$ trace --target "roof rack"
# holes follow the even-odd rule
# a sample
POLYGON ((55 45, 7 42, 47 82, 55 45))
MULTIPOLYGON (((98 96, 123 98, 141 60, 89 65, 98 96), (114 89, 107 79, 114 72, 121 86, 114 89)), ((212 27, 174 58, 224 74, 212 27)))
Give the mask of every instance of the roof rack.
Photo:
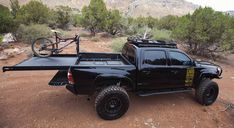
POLYGON ((169 48, 177 48, 177 44, 173 42, 168 42, 160 40, 155 40, 145 39, 133 37, 128 37, 127 40, 128 42, 135 45, 139 47, 154 47, 169 48))

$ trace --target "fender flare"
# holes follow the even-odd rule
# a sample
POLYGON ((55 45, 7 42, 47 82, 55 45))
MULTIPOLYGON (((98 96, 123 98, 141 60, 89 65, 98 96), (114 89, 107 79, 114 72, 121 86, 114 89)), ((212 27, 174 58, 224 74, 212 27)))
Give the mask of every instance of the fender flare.
POLYGON ((115 74, 101 74, 99 75, 95 78, 94 83, 96 87, 103 83, 103 82, 108 81, 113 81, 120 82, 118 81, 123 82, 127 82, 129 87, 133 89, 134 85, 133 81, 128 77, 123 75, 115 74))
POLYGON ((216 75, 218 74, 211 73, 209 72, 205 72, 200 74, 198 84, 200 84, 200 82, 201 82, 203 78, 209 78, 213 79, 216 78, 220 78, 216 75))

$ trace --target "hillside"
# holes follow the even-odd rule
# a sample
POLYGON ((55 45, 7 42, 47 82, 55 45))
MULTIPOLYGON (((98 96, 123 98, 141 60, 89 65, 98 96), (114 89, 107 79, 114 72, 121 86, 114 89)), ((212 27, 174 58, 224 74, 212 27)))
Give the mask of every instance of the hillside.
MULTIPOLYGON (((134 16, 132 17, 143 16, 147 16, 160 17, 168 15, 178 15, 178 16, 186 14, 190 12, 193 12, 198 6, 188 2, 184 0, 104 0, 107 5, 108 8, 121 10, 122 13, 128 16, 134 16)), ((88 5, 90 0, 40 0, 44 3, 53 8, 54 7, 60 5, 66 5, 71 7, 72 8, 76 9, 81 10, 84 5, 88 5)), ((9 0, 0 0, 0 4, 4 5, 9 6, 9 0)), ((31 0, 19 0, 20 4, 24 4, 30 1, 31 0)))

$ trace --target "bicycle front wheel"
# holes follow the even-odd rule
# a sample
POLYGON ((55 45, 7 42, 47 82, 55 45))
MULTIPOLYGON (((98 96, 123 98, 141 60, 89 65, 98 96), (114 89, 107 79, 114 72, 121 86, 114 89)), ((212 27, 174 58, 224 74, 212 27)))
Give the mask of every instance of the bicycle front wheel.
POLYGON ((35 40, 32 44, 32 50, 34 54, 35 55, 39 57, 48 57, 52 55, 54 48, 54 46, 51 40, 47 38, 39 38, 35 40))

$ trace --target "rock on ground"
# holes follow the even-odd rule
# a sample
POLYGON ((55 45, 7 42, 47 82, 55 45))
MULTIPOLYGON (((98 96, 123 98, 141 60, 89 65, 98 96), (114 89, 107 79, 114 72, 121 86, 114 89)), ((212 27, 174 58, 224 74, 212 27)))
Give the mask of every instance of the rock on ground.
POLYGON ((2 42, 5 44, 12 42, 15 42, 16 40, 16 39, 13 35, 12 33, 8 33, 4 35, 3 38, 2 42))

